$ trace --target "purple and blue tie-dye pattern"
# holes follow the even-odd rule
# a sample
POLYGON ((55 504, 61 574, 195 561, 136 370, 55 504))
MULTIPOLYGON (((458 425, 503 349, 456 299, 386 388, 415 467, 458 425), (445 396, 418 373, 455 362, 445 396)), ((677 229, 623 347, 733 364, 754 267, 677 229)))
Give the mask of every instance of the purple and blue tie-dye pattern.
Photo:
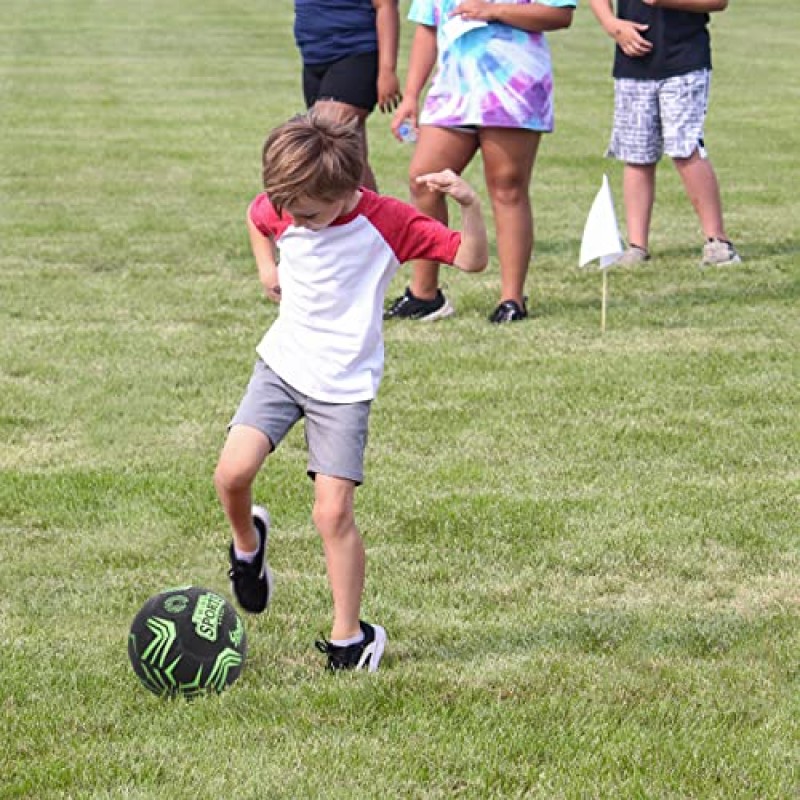
MULTIPOLYGON (((445 25, 450 19, 450 13, 458 4, 458 0, 413 0, 408 19, 416 23, 436 27, 438 54, 437 66, 420 117, 420 123, 447 127, 469 125, 484 127, 512 127, 548 132, 553 129, 553 83, 550 50, 543 34, 529 32, 499 23, 493 23, 465 30, 454 37, 445 25)), ((538 0, 541 4, 574 7, 574 0, 538 0)), ((524 5, 532 0, 515 0, 524 5)))

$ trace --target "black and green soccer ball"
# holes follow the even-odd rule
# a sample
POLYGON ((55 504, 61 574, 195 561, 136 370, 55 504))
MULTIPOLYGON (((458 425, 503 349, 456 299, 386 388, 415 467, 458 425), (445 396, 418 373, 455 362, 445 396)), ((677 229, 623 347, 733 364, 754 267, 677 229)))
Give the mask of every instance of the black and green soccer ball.
POLYGON ((221 595, 200 587, 187 586, 163 591, 147 600, 132 622, 128 640, 128 654, 135 673, 146 688, 159 696, 172 697, 179 696, 192 697, 209 692, 220 693, 239 677, 246 657, 247 643, 243 623, 231 604, 221 595))

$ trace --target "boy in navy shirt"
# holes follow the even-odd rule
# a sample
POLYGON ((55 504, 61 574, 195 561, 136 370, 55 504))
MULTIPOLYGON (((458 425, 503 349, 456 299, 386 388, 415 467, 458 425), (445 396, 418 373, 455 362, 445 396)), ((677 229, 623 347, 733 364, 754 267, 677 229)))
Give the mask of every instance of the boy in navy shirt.
POLYGON ((612 0, 590 0, 592 9, 599 22, 616 43, 613 73, 615 81, 615 103, 613 131, 607 154, 624 161, 623 191, 627 225, 628 249, 617 264, 630 265, 649 260, 649 231, 655 196, 656 165, 663 153, 671 156, 694 208, 706 239, 701 264, 719 266, 737 263, 742 260, 725 232, 718 180, 705 150, 704 129, 711 75, 711 54, 708 28, 709 12, 722 11, 727 7, 727 0, 617 0, 617 14, 613 12, 612 0))

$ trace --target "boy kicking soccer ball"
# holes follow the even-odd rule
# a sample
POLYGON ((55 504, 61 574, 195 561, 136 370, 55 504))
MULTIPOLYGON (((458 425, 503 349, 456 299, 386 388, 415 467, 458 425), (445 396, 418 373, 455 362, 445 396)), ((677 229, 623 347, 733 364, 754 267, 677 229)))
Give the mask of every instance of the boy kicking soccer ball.
POLYGON ((307 472, 314 482, 313 521, 322 541, 333 604, 331 638, 316 643, 327 656, 329 669, 377 669, 387 641, 384 628, 360 620, 365 573, 365 550, 354 516, 354 490, 362 483, 370 404, 377 391, 383 372, 382 312, 385 293, 400 264, 416 258, 449 264, 467 272, 483 271, 489 258, 486 230, 477 194, 465 181, 450 170, 419 177, 429 189, 451 196, 461 208, 462 231, 454 231, 398 200, 378 195, 360 186, 363 166, 362 140, 356 124, 333 121, 313 109, 279 126, 267 138, 263 151, 263 192, 250 205, 247 223, 259 276, 267 297, 280 304, 279 315, 257 348, 258 357, 247 390, 234 416, 214 475, 217 492, 233 533, 230 576, 235 597, 244 610, 258 614, 268 606, 272 585, 266 558, 270 523, 266 510, 252 504, 252 484, 265 459, 303 416, 308 450, 307 472))

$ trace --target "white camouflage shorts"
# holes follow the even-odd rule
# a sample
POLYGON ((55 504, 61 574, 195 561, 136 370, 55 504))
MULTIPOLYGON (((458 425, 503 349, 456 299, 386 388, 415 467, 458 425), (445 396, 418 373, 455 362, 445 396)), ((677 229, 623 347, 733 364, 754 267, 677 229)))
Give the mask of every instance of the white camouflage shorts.
POLYGON ((710 86, 711 70, 701 70, 662 80, 615 79, 614 126, 606 155, 631 164, 643 165, 657 162, 664 153, 673 158, 688 158, 697 150, 705 158, 704 137, 703 131, 710 86))

